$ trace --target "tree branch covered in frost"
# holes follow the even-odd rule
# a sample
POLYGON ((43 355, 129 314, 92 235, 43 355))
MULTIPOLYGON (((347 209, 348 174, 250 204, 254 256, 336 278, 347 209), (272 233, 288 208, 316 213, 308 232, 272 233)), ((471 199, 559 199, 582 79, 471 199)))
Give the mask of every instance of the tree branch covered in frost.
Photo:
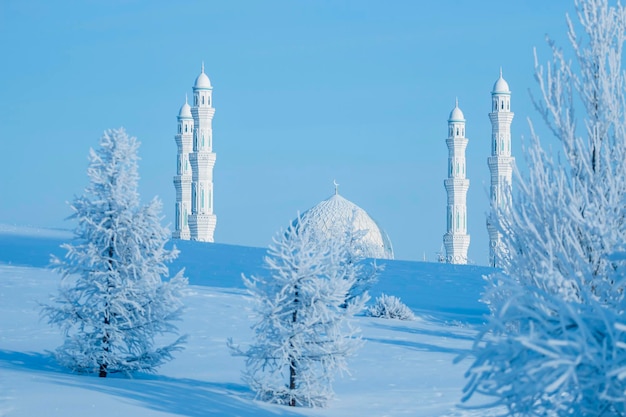
POLYGON ((139 144, 123 130, 107 130, 100 141, 100 149, 90 151, 88 174, 90 183, 82 197, 76 197, 71 207, 74 213, 70 218, 78 221, 74 242, 62 245, 67 252, 64 259, 53 258, 53 266, 62 276, 59 294, 53 298, 54 304, 43 306, 42 313, 49 323, 60 327, 66 340, 56 353, 60 363, 76 372, 97 373, 103 377, 112 372, 150 371, 172 358, 172 353, 182 348, 184 337, 162 347, 155 347, 154 336, 166 333, 178 333, 173 321, 180 319, 182 308, 181 296, 187 281, 180 272, 168 282, 162 282, 161 278, 169 273, 165 264, 176 258, 178 251, 164 249, 170 232, 161 225, 161 203, 155 198, 146 206, 140 208, 138 192, 137 151, 139 144))
POLYGON ((299 218, 284 232, 279 233, 270 247, 265 262, 271 273, 270 277, 244 277, 244 282, 254 300, 257 320, 253 327, 255 338, 254 342, 246 351, 228 342, 234 354, 247 356, 244 378, 261 400, 285 405, 317 407, 325 405, 332 397, 332 382, 336 373, 347 371, 347 358, 362 344, 357 330, 350 325, 349 319, 362 309, 368 298, 366 294, 354 298, 344 307, 347 294, 356 281, 355 271, 345 268, 346 253, 340 241, 331 239, 317 240, 311 234, 310 229, 298 227, 301 219, 299 218))
POLYGON ((568 33, 575 60, 566 60, 564 52, 549 41, 554 58, 544 69, 535 58, 536 77, 541 93, 541 100, 535 100, 536 107, 563 148, 562 158, 556 158, 544 150, 531 124, 531 142, 525 150, 529 171, 525 178, 516 172, 516 193, 511 204, 490 217, 490 221, 499 228, 508 255, 503 265, 503 274, 496 274, 490 278, 491 289, 486 297, 493 314, 486 329, 479 335, 473 351, 476 359, 469 371, 466 400, 476 393, 493 397, 495 405, 506 405, 510 415, 579 415, 583 416, 620 415, 625 413, 626 387, 619 371, 625 364, 623 327, 619 323, 624 310, 624 273, 625 257, 621 256, 626 240, 626 125, 625 76, 621 67, 623 42, 626 38, 626 11, 619 3, 610 7, 608 0, 577 0, 578 26, 568 18, 568 33), (583 37, 577 35, 577 26, 582 28, 583 37))
POLYGON ((375 299, 375 304, 366 310, 366 316, 390 319, 410 320, 414 320, 415 316, 411 309, 403 303, 398 297, 383 294, 375 299))
POLYGON ((464 402, 477 394, 494 399, 483 407, 506 407, 510 416, 613 416, 626 414, 626 381, 619 377, 618 369, 626 369, 625 327, 615 325, 622 319, 619 313, 592 298, 583 303, 568 301, 535 286, 524 286, 509 278, 503 278, 509 291, 509 298, 495 314, 489 319, 489 323, 478 336, 471 354, 476 356, 466 375, 468 382, 464 390, 464 402))

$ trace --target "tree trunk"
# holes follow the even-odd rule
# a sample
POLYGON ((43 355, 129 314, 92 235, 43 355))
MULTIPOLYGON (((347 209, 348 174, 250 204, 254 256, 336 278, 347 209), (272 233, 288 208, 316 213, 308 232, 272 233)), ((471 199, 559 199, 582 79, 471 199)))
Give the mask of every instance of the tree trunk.
MULTIPOLYGON (((290 363, 290 367, 289 390, 293 392, 296 388, 296 362, 295 358, 291 357, 290 363)), ((299 300, 298 301, 299 293, 298 288, 296 285, 295 297, 294 304, 295 304, 293 313, 292 318, 292 323, 296 324, 297 318, 297 307, 299 300)), ((290 397, 289 406, 296 407, 296 401, 294 397, 290 397)), ((293 349, 293 345, 289 346, 293 349)))

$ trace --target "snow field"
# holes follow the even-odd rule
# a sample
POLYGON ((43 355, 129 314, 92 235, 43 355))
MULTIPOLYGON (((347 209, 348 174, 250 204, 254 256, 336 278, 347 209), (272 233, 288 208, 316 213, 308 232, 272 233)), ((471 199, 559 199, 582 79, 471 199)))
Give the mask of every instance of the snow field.
POLYGON ((254 394, 240 381, 244 358, 231 356, 225 344, 229 336, 241 342, 251 341, 249 299, 243 289, 190 286, 186 300, 187 308, 180 326, 181 332, 190 335, 186 350, 176 355, 176 359, 162 366, 156 375, 137 375, 133 380, 114 375, 106 379, 69 373, 57 365, 49 352, 61 344, 61 336, 39 319, 38 302, 47 300, 48 295, 56 291, 59 277, 47 269, 1 265, 0 273, 0 415, 13 416, 151 416, 289 416, 293 415, 326 416, 483 416, 456 408, 464 382, 463 376, 466 366, 452 364, 453 358, 470 347, 475 331, 469 326, 460 327, 437 320, 418 319, 411 322, 360 317, 356 320, 361 329, 366 343, 349 362, 351 374, 338 377, 334 385, 336 396, 325 409, 292 409, 288 407, 268 405, 254 400, 254 394))

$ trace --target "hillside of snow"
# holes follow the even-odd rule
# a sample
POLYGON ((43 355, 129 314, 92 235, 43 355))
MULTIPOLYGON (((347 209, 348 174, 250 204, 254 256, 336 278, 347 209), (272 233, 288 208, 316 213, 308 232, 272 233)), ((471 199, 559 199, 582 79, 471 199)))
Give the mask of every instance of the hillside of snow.
POLYGON ((104 379, 70 373, 56 364, 51 353, 61 342, 61 335, 39 319, 38 303, 47 301, 50 294, 55 293, 60 278, 47 268, 51 254, 64 255, 59 245, 72 237, 69 232, 54 230, 0 227, 0 416, 218 416, 485 416, 484 412, 459 408, 467 360, 455 365, 451 362, 471 346, 476 329, 488 309, 478 301, 484 286, 482 276, 491 272, 490 268, 401 261, 384 261, 385 269, 370 292, 373 298, 382 293, 398 296, 417 314, 417 320, 411 322, 360 317, 356 319, 366 343, 349 362, 351 374, 338 377, 334 385, 336 396, 325 409, 307 409, 270 405, 254 400, 254 394, 241 381, 243 358, 231 356, 226 346, 229 336, 242 345, 251 340, 249 300, 243 288, 241 274, 262 274, 265 249, 184 241, 175 242, 182 253, 169 270, 173 273, 184 266, 190 283, 184 319, 178 327, 190 337, 186 348, 154 375, 137 375, 132 379, 116 376, 104 379))

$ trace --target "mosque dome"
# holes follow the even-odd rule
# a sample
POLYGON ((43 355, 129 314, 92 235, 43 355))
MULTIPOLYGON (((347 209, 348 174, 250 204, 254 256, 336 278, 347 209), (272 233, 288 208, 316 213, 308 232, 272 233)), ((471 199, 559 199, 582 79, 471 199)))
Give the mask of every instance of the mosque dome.
POLYGON ((463 112, 462 112, 458 106, 458 102, 457 102, 454 109, 451 112, 449 117, 449 121, 465 121, 463 112))
POLYGON ((500 75, 498 79, 495 83, 493 89, 493 93, 510 93, 509 85, 508 84, 504 79, 502 76, 502 70, 500 70, 500 75))
POLYGON ((204 62, 202 65, 201 74, 196 78, 194 86, 195 89, 211 89, 212 87, 209 79, 207 75, 205 74, 204 69, 204 62))
POLYGON ((355 231, 364 231, 364 235, 360 240, 356 249, 362 251, 361 255, 367 258, 393 259, 394 255, 391 243, 387 235, 365 210, 336 193, 334 195, 301 214, 301 220, 304 227, 311 227, 323 236, 327 236, 342 232, 341 228, 345 230, 352 221, 355 231))
POLYGON ((191 109, 190 105, 188 104, 187 99, 186 101, 181 108, 178 117, 181 118, 192 118, 191 109))

